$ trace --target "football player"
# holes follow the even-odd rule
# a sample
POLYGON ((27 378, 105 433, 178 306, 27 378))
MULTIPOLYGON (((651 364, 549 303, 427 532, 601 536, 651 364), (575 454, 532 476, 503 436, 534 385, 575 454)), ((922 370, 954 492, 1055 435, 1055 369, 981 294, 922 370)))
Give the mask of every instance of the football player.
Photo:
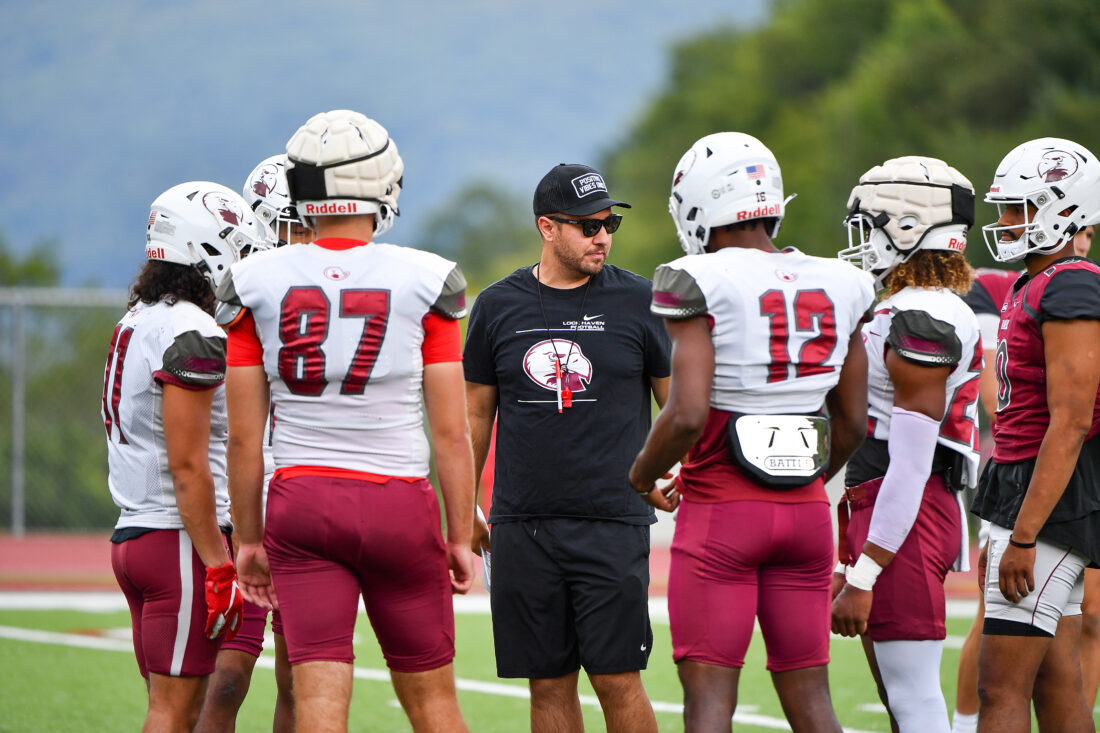
POLYGON ((399 698, 415 730, 465 730, 453 683, 454 630, 452 592, 465 593, 472 583, 473 461, 466 421, 458 319, 465 315, 465 281, 457 265, 433 254, 372 241, 394 222, 404 167, 395 144, 381 125, 357 112, 338 110, 313 116, 287 143, 287 174, 292 203, 317 235, 313 243, 277 249, 236 264, 218 292, 229 327, 228 379, 231 490, 240 539, 241 586, 250 600, 266 607, 275 605, 272 578, 276 581, 292 672, 297 722, 329 730, 346 730, 352 683, 352 637, 361 593, 399 698), (266 523, 261 508, 264 469, 262 444, 271 401, 277 419, 272 433, 276 470, 269 487, 266 523), (446 512, 447 538, 443 539, 435 491, 426 479, 433 450, 446 512), (423 429, 425 411, 432 433, 431 450, 423 429))
POLYGON ((243 200, 227 188, 207 181, 175 185, 154 200, 147 224, 146 262, 132 286, 129 310, 114 329, 105 370, 102 412, 107 436, 110 492, 122 512, 110 541, 113 570, 130 606, 135 653, 149 693, 145 730, 189 730, 194 726, 221 638, 231 639, 240 627, 242 600, 226 540, 230 525, 226 472, 225 335, 214 321, 214 288, 244 248, 264 248, 265 232, 243 200))
POLYGON ((247 178, 243 188, 244 197, 258 217, 271 232, 278 248, 287 244, 308 243, 312 238, 312 232, 303 222, 295 207, 291 202, 286 177, 286 154, 280 154, 266 158, 256 167, 247 178))
MULTIPOLYGON (((1008 292, 1021 273, 1015 270, 978 268, 972 287, 964 299, 977 316, 983 345, 984 363, 980 379, 980 401, 991 428, 996 418, 997 384, 995 358, 1002 308, 1008 292)), ((955 713, 952 719, 952 733, 976 733, 979 702, 977 692, 977 657, 985 611, 984 598, 980 595, 976 616, 960 652, 955 713)), ((1085 593, 1082 605, 1081 663, 1087 705, 1092 710, 1100 681, 1100 610, 1095 599, 1100 599, 1100 570, 1087 568, 1085 572, 1085 593)), ((1072 239, 1076 256, 1088 257, 1095 228, 1090 225, 1078 231, 1072 239)), ((979 534, 979 573, 984 567, 990 523, 982 519, 979 534)), ((983 435, 983 454, 989 453, 985 446, 991 444, 991 435, 983 435)), ((980 590, 984 591, 984 577, 979 575, 980 590)))
MULTIPOLYGON (((222 644, 195 731, 199 733, 212 733, 234 730, 238 711, 248 691, 255 663, 262 650, 268 610, 246 600, 241 626, 235 638, 222 644)), ((243 197, 269 232, 269 238, 275 247, 308 242, 312 233, 302 222, 289 198, 285 172, 285 153, 264 159, 248 176, 243 187, 243 197)), ((273 722, 274 733, 294 730, 294 708, 291 673, 280 613, 276 610, 272 614, 272 631, 274 640, 277 693, 273 722)), ((266 504, 267 486, 274 471, 274 461, 270 438, 271 420, 268 420, 263 442, 264 468, 264 500, 266 504)))
POLYGON ((992 257, 1001 262, 1022 262, 1027 270, 1008 293, 1002 313, 996 355, 998 386, 994 453, 985 471, 971 510, 991 523, 984 597, 986 608, 979 658, 979 732, 1029 730, 1032 697, 1041 728, 1062 731, 1093 730, 1083 691, 1079 655, 1084 567, 1100 560, 1100 510, 1095 491, 1100 469, 1100 411, 1097 396, 1100 379, 1100 266, 1074 255, 1073 235, 1100 218, 1100 164, 1087 148, 1066 139, 1042 138, 1017 145, 998 166, 985 201, 998 205, 999 220, 983 227, 992 257))
POLYGON ((835 260, 808 256, 791 247, 779 249, 773 243, 786 209, 781 174, 775 156, 756 138, 734 131, 703 137, 688 150, 674 170, 669 209, 686 256, 657 268, 651 310, 664 318, 673 344, 670 394, 629 474, 634 487, 656 506, 667 509, 668 499, 654 483, 686 453, 676 486, 682 498, 671 553, 669 608, 674 657, 683 688, 685 727, 692 731, 728 731, 736 705, 739 675, 757 618, 765 639, 773 682, 792 729, 802 731, 840 731, 830 698, 827 675, 833 527, 823 481, 838 470, 862 439, 866 424, 866 358, 858 327, 874 298, 872 277, 835 260))
POLYGON ((886 297, 876 304, 873 319, 862 328, 868 359, 868 436, 847 465, 841 509, 841 548, 832 613, 832 631, 847 636, 861 635, 870 667, 897 731, 948 733, 951 724, 939 682, 946 612, 943 584, 949 569, 967 569, 968 549, 965 513, 959 492, 976 484, 978 464, 977 407, 982 356, 976 316, 959 296, 969 291, 974 273, 965 257, 966 235, 974 220, 974 188, 962 174, 939 159, 910 156, 888 160, 865 173, 849 196, 846 223, 852 245, 839 255, 872 273, 886 297))

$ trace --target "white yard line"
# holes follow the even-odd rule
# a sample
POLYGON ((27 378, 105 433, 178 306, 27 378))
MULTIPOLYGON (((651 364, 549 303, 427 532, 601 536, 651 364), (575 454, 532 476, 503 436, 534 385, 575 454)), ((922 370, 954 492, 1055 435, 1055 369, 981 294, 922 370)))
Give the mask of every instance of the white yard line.
MULTIPOLYGON (((18 641, 94 649, 104 651, 133 652, 132 642, 117 638, 44 631, 7 626, 0 626, 0 638, 18 641)), ((528 688, 520 685, 456 678, 456 688, 462 691, 525 699, 530 697, 528 688)), ((779 730, 791 730, 786 720, 755 713, 755 707, 742 705, 732 718, 735 723, 779 730)), ((389 683, 390 675, 388 670, 354 667, 354 676, 359 679, 389 683)), ((684 711, 681 703, 651 701, 656 712, 680 715, 684 711)), ((265 655, 257 659, 257 666, 269 669, 274 669, 274 659, 265 655)), ((593 696, 581 695, 580 700, 582 705, 599 708, 599 700, 593 696)), ((873 733, 857 729, 844 728, 845 733, 873 733)), ((103 609, 103 604, 91 604, 98 606, 93 610, 119 610, 114 608, 103 609)))

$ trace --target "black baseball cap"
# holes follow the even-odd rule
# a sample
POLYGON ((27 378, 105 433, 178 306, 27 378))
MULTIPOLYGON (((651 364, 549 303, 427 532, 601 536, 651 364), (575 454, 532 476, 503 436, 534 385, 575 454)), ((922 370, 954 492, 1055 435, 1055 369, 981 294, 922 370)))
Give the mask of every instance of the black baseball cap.
POLYGON ((533 200, 533 211, 535 216, 558 213, 579 216, 585 216, 615 206, 631 208, 629 204, 611 199, 609 195, 603 176, 593 168, 580 164, 566 164, 562 163, 551 169, 541 180, 536 188, 533 200))

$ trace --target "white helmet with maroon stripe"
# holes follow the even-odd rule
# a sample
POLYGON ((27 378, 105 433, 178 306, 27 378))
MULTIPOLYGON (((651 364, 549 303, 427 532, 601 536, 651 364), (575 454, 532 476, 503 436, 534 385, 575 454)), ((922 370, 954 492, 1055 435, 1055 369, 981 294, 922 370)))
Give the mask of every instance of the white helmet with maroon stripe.
POLYGON ((220 184, 202 181, 177 184, 153 200, 147 226, 146 258, 194 266, 216 288, 229 266, 238 260, 244 252, 267 249, 270 245, 268 234, 241 196, 220 184))
POLYGON ((776 158, 762 142, 748 134, 736 132, 721 132, 702 137, 684 154, 674 170, 669 206, 681 245, 689 255, 705 252, 711 228, 757 219, 768 220, 768 235, 773 238, 777 235, 789 198, 784 199, 782 177, 776 158))
POLYGON ((287 177, 291 199, 306 222, 313 216, 348 215, 374 215, 374 233, 381 234, 391 226, 399 213, 397 202, 401 189, 404 166, 396 146, 383 126, 360 113, 348 110, 336 110, 315 115, 302 126, 287 143, 287 177))

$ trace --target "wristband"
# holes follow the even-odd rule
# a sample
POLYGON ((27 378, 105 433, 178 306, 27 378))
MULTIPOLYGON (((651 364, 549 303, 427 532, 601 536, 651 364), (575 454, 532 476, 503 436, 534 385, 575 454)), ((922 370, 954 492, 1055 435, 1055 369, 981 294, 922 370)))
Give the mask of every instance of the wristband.
POLYGON ((645 491, 641 491, 635 490, 639 496, 647 496, 653 492, 656 487, 656 483, 654 483, 649 489, 645 491))
POLYGON ((1009 544, 1017 548, 1024 549, 1031 549, 1036 547, 1037 541, 1033 541, 1029 543, 1019 542, 1013 539, 1014 538, 1010 535, 1008 539, 1009 544))
POLYGON ((865 554, 861 554, 855 565, 847 572, 846 579, 847 584, 861 590, 870 591, 883 569, 875 561, 865 554))
POLYGON ((847 565, 843 561, 839 561, 833 572, 836 574, 846 575, 847 569, 847 565))

